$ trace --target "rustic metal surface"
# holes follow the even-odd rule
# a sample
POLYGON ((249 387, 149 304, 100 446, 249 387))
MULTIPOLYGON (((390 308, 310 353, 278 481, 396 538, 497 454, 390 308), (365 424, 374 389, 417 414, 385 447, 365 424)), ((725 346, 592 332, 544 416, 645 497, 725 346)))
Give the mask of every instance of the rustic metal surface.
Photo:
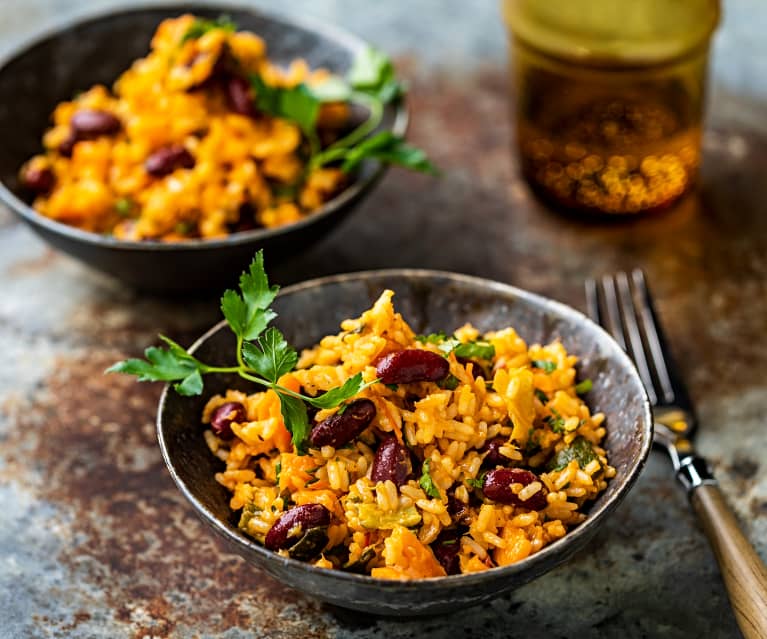
MULTIPOLYGON (((0 482, 0 637, 267 637, 272 638, 537 637, 735 637, 737 631, 713 557, 661 455, 654 453, 637 487, 584 553, 546 576, 490 604, 429 620, 381 619, 330 608, 291 592, 229 553, 200 524, 165 472, 154 437, 153 418, 160 389, 100 374, 109 363, 148 344, 159 330, 188 343, 217 319, 216 301, 170 302, 143 299, 49 249, 4 211, 0 211, 0 482)), ((395 53, 412 86, 412 139, 430 151, 445 172, 439 180, 392 171, 373 197, 339 231, 276 276, 282 284, 325 273, 389 266, 442 268, 492 277, 581 306, 581 283, 584 276, 637 265, 645 267, 700 416, 700 450, 713 461, 727 497, 762 557, 767 557, 767 442, 763 431, 767 402, 767 204, 767 152, 764 24, 767 10, 758 0, 733 0, 719 37, 701 190, 668 213, 621 225, 587 223, 552 213, 531 197, 510 154, 504 41, 495 2, 469 3, 417 0, 383 3, 300 1, 289 6, 336 20, 395 53)), ((78 0, 2 0, 0 47, 85 8, 78 0)), ((88 2, 88 9, 117 3, 88 2)))

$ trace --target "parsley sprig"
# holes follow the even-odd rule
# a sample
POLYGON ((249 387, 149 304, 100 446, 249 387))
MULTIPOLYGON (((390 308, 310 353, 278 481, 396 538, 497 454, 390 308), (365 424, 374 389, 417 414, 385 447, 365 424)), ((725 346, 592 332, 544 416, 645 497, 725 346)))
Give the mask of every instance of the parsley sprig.
POLYGON ((338 406, 378 380, 365 383, 360 372, 340 386, 314 398, 297 392, 279 383, 280 378, 294 369, 298 360, 298 353, 286 340, 282 333, 269 323, 278 315, 270 307, 280 287, 270 285, 263 265, 263 252, 259 250, 248 269, 240 278, 239 291, 228 289, 221 298, 221 308, 229 327, 236 336, 236 365, 222 367, 205 364, 171 339, 161 335, 165 347, 152 346, 145 350, 145 359, 135 358, 118 362, 105 371, 109 373, 117 372, 136 376, 139 381, 154 381, 173 382, 173 387, 181 396, 201 395, 204 385, 203 376, 212 373, 235 373, 246 379, 275 391, 280 400, 282 416, 298 453, 305 452, 310 431, 306 403, 322 410, 338 406))
MULTIPOLYGON (((357 53, 349 70, 344 77, 332 75, 319 85, 301 83, 291 87, 272 86, 256 73, 250 75, 249 79, 255 95, 255 105, 261 113, 291 121, 298 125, 308 142, 309 154, 302 179, 318 168, 331 164, 338 165, 343 172, 351 173, 366 159, 374 159, 383 163, 399 165, 415 171, 436 174, 437 170, 422 150, 407 143, 404 138, 389 131, 376 131, 383 119, 385 105, 398 100, 406 93, 406 88, 396 77, 395 69, 389 57, 378 49, 368 46, 357 53), (323 103, 344 102, 356 104, 367 110, 368 118, 345 136, 322 148, 317 128, 320 111, 323 103)), ((237 25, 226 15, 214 20, 197 18, 181 38, 181 43, 200 37, 215 29, 222 29, 230 33, 237 30, 237 25)))
POLYGON ((250 75, 250 80, 256 95, 256 106, 263 113, 295 122, 309 141, 310 155, 307 164, 307 173, 332 163, 338 164, 343 172, 353 172, 364 159, 370 158, 422 172, 436 174, 437 170, 423 151, 405 142, 404 138, 389 131, 373 133, 382 121, 385 105, 400 98, 405 92, 404 86, 396 80, 394 68, 389 58, 379 50, 368 46, 358 54, 345 78, 331 76, 322 84, 311 86, 304 83, 289 88, 270 86, 257 74, 250 75), (317 121, 322 104, 329 102, 348 102, 361 105, 368 110, 368 118, 344 137, 321 149, 317 129, 317 121))
POLYGON ((419 480, 419 484, 425 494, 431 498, 441 498, 441 495, 431 476, 430 466, 431 460, 428 458, 424 460, 422 468, 422 474, 419 480))

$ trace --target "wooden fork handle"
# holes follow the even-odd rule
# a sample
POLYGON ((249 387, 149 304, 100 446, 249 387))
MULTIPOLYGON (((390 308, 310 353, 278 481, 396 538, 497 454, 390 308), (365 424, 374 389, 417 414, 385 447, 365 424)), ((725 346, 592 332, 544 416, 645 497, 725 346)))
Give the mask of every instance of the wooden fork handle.
POLYGON ((767 639, 767 568, 740 529, 734 514, 726 502, 717 484, 703 484, 693 489, 689 497, 716 556, 738 624, 745 639, 767 639))

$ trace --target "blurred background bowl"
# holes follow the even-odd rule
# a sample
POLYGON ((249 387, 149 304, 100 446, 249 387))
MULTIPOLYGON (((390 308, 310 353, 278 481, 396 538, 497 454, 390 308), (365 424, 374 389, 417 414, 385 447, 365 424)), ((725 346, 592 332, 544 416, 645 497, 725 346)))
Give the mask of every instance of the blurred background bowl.
MULTIPOLYGON (((331 231, 373 187, 386 169, 378 161, 365 161, 354 181, 344 191, 301 221, 281 227, 240 232, 224 238, 173 243, 126 241, 81 230, 44 217, 32 209, 17 177, 23 163, 42 149, 42 138, 56 104, 97 83, 110 86, 136 59, 147 55, 152 34, 162 20, 188 12, 211 19, 227 13, 242 29, 252 31, 265 40, 270 60, 285 65, 297 57, 305 58, 311 67, 322 67, 341 75, 349 68, 356 53, 367 46, 364 41, 336 27, 316 21, 279 17, 241 6, 184 4, 119 11, 82 19, 33 38, 17 47, 0 66, 0 200, 54 247, 141 290, 158 293, 216 291, 243 271, 257 249, 263 248, 272 266, 302 251, 331 231)), ((381 127, 403 136, 407 126, 407 111, 403 101, 395 105, 387 105, 381 127)))
MULTIPOLYGON (((607 436, 604 443, 610 464, 618 471, 604 492, 587 508, 588 518, 565 536, 518 563, 484 572, 405 582, 384 580, 339 571, 323 569, 270 552, 237 528, 239 515, 229 508, 229 492, 214 480, 214 474, 223 470, 223 463, 210 452, 203 437, 202 409, 211 396, 232 388, 254 393, 255 387, 235 375, 207 375, 203 396, 183 397, 166 388, 160 401, 157 421, 158 437, 163 456, 174 481, 205 523, 228 542, 232 549, 286 585, 339 606, 376 614, 417 615, 458 610, 490 599, 518 587, 559 565, 585 546, 626 495, 643 468, 651 446, 652 422, 648 398, 635 368, 620 346, 603 330, 580 313, 560 303, 499 283, 463 275, 421 270, 385 270, 328 277, 288 287, 279 294, 273 307, 280 314, 275 323, 298 349, 313 346, 325 335, 338 333, 341 320, 359 316, 387 287, 395 291, 394 305, 417 333, 456 329, 469 321, 483 332, 512 325, 528 344, 560 339, 569 353, 579 356, 579 378, 591 378, 594 388, 584 397, 592 411, 606 413, 607 436)), ((236 348, 234 335, 223 321, 199 339, 191 349, 202 361, 219 366, 231 366, 236 348)))

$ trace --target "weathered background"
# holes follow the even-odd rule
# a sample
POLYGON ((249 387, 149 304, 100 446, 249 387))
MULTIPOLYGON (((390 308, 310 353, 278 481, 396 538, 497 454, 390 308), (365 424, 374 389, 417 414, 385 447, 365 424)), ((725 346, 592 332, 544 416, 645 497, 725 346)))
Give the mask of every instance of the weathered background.
MULTIPOLYGON (((6 211, 0 210, 0 563, 0 637, 268 637, 272 638, 537 637, 736 637, 737 631, 715 562, 663 457, 655 452, 636 489, 586 552, 543 578, 488 605, 425 621, 380 619, 330 608, 289 591, 227 552, 197 520, 166 474, 155 441, 152 419, 160 389, 100 375, 106 365, 149 344, 159 330, 188 343, 217 318, 216 300, 169 303, 144 299, 46 247, 6 211)), ((582 278, 617 268, 645 267, 658 298, 658 305, 701 417, 700 448, 712 461, 744 529, 763 557, 767 556, 767 346, 764 337, 767 327, 767 46, 767 7, 759 0, 729 1, 716 43, 701 192, 660 216, 608 226, 557 216, 530 197, 510 152, 504 36, 496 2, 295 0, 282 9, 331 19, 390 51, 411 83, 412 139, 430 152, 445 173, 438 181, 393 170, 370 200, 332 237, 275 275, 282 284, 320 274, 387 266, 420 266, 462 271, 502 280, 582 306, 582 278)), ((61 0, 1 0, 0 51, 32 32, 84 12, 125 2, 61 0)), ((257 4, 275 10, 285 3, 273 0, 257 4)))

